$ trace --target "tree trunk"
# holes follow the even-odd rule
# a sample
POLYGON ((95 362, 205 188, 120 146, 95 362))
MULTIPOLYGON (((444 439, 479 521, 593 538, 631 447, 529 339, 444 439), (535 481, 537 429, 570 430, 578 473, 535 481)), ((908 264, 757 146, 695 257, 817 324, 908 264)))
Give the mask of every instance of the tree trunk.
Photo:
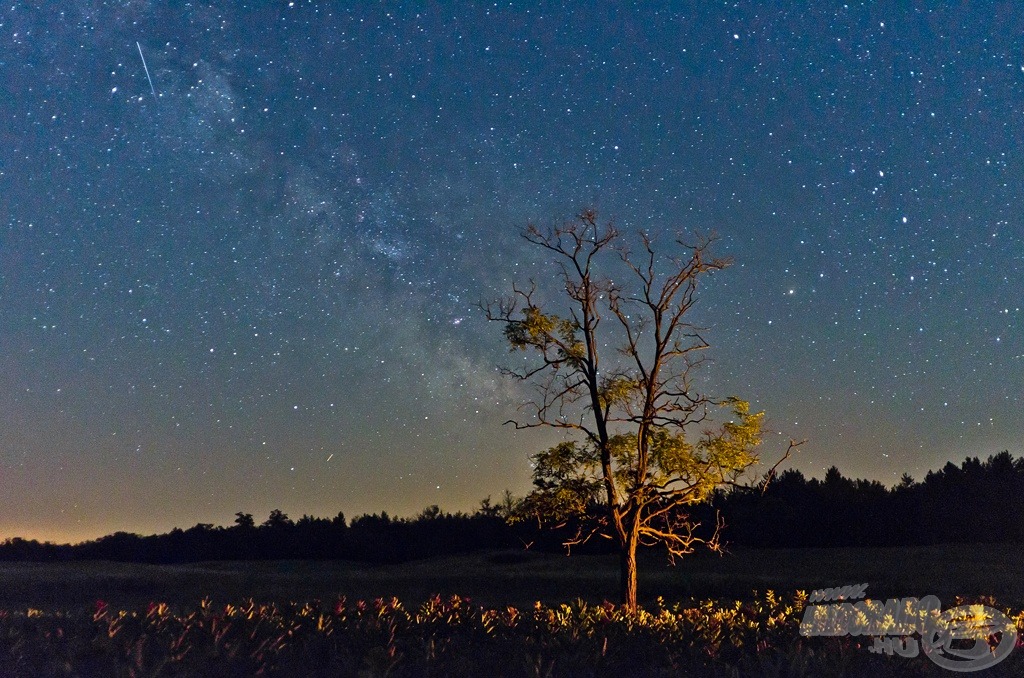
POLYGON ((620 591, 622 604, 626 606, 630 612, 636 612, 637 608, 637 558, 638 532, 635 526, 631 526, 627 534, 626 543, 620 547, 620 591))

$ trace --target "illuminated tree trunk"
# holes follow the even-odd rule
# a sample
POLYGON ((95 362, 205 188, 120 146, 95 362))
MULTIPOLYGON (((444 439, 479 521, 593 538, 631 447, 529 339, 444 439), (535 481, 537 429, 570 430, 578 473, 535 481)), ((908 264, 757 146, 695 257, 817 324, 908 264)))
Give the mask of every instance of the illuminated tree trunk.
POLYGON ((639 525, 634 519, 627 533, 625 542, 620 549, 620 587, 621 601, 631 612, 635 612, 637 608, 637 549, 639 538, 639 525))

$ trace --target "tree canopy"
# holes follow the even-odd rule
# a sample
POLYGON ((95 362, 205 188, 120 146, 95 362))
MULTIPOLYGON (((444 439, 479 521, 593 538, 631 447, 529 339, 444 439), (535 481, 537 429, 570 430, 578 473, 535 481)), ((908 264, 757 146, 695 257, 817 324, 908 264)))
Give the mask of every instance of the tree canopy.
POLYGON ((544 229, 530 224, 522 234, 528 243, 549 253, 555 275, 542 295, 534 281, 526 286, 513 285, 512 296, 487 306, 488 319, 503 323, 505 339, 513 352, 524 351, 534 358, 524 369, 504 369, 505 374, 536 386, 535 397, 524 406, 527 417, 511 422, 518 428, 551 427, 576 435, 534 456, 533 491, 521 503, 519 514, 546 524, 577 526, 566 546, 582 543, 599 534, 614 540, 620 550, 623 603, 636 606, 636 553, 638 545, 664 545, 670 557, 688 554, 701 544, 718 549, 719 524, 710 534, 698 532, 689 507, 709 499, 716 488, 733 483, 757 463, 764 413, 751 411, 748 403, 734 396, 716 400, 698 390, 692 377, 709 345, 691 319, 699 284, 708 275, 727 268, 729 260, 710 256, 715 238, 697 235, 691 243, 681 239, 661 248, 647 232, 626 239, 612 224, 600 224, 596 211, 588 208, 569 221, 544 229), (724 421, 712 415, 720 407, 732 416, 724 421))

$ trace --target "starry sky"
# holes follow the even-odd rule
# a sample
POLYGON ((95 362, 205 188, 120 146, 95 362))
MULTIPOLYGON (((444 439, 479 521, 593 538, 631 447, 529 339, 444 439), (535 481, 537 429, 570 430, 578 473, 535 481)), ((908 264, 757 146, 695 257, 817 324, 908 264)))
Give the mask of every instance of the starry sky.
POLYGON ((535 3, 68 2, 0 8, 0 535, 74 541, 118 530, 148 533, 203 522, 230 524, 236 511, 328 516, 372 512, 412 515, 428 505, 471 511, 484 496, 529 489, 529 454, 552 442, 552 435, 501 426, 529 393, 495 371, 509 360, 498 325, 486 323, 476 303, 507 293, 513 281, 551 279, 543 257, 517 237, 527 222, 549 223, 591 204, 626 232, 644 228, 667 243, 673 233, 716 230, 734 267, 708 281, 695 314, 713 348, 700 382, 714 396, 739 395, 767 412, 773 430, 764 453, 781 452, 788 437, 808 438, 792 465, 818 477, 829 466, 891 484, 966 456, 1023 451, 1024 341, 1019 331, 1023 286, 1024 15, 1011 3, 814 2, 535 3))

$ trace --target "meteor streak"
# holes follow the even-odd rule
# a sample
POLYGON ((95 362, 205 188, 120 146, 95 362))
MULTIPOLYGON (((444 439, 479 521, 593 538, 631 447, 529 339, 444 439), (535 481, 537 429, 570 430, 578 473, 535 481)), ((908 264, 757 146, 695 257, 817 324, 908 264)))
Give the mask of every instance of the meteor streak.
POLYGON ((148 80, 150 85, 152 94, 155 100, 157 98, 151 77, 146 64, 144 56, 140 45, 138 41, 136 43, 144 68, 148 80))

